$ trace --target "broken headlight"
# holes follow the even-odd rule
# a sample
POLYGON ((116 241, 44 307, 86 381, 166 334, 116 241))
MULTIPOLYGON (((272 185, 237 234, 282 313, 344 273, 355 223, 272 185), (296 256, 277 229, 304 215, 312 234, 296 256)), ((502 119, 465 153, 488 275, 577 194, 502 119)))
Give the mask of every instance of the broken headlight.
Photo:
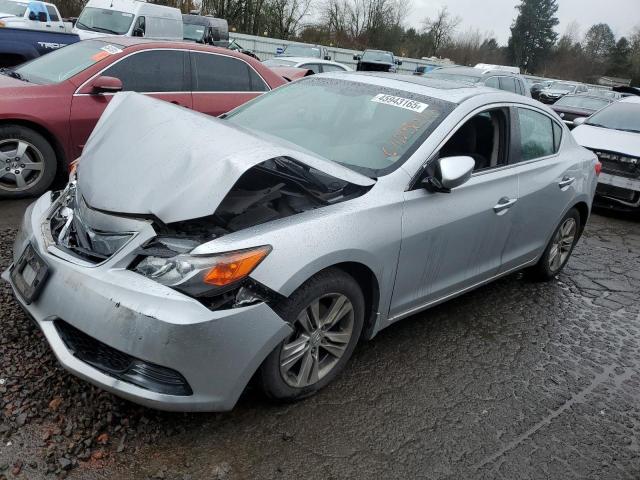
POLYGON ((218 293, 236 284, 247 277, 271 251, 271 246, 265 246, 204 256, 200 255, 192 255, 188 254, 200 243, 191 239, 168 238, 157 238, 155 241, 138 251, 142 258, 134 267, 135 271, 162 284, 173 288, 194 297, 218 293))

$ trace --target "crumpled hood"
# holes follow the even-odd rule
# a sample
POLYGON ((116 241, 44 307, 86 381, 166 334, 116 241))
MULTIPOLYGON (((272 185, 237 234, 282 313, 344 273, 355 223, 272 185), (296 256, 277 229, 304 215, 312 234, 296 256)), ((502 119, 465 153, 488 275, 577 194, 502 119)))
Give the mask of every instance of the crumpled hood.
POLYGON ((636 133, 603 128, 589 125, 581 125, 572 130, 572 134, 578 143, 582 146, 592 149, 601 149, 607 151, 628 155, 636 157, 640 157, 640 134, 636 133))
POLYGON ((116 94, 99 121, 84 148, 78 168, 78 187, 90 207, 111 212, 138 215, 152 215, 167 223, 198 218, 213 214, 220 203, 241 176, 250 168, 275 157, 288 157, 342 180, 361 186, 371 186, 375 181, 336 163, 257 136, 228 122, 132 92, 116 94))

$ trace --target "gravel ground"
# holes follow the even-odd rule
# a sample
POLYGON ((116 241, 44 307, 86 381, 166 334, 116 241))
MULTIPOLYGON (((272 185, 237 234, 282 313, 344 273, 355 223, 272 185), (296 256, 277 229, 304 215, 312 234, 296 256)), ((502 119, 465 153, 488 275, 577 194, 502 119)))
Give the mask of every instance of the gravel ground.
MULTIPOLYGON (((23 314, 4 283, 0 289, 0 477, 33 479, 63 477, 82 479, 147 478, 185 479, 288 478, 369 478, 638 479, 640 475, 640 224, 637 220, 594 215, 565 272, 554 283, 536 284, 514 275, 390 327, 373 340, 359 347, 347 371, 321 394, 297 404, 276 406, 250 388, 233 412, 225 414, 171 414, 152 411, 121 400, 67 374, 57 364, 38 329, 23 314)), ((5 226, 0 232, 0 270, 7 267, 15 228, 5 226)))

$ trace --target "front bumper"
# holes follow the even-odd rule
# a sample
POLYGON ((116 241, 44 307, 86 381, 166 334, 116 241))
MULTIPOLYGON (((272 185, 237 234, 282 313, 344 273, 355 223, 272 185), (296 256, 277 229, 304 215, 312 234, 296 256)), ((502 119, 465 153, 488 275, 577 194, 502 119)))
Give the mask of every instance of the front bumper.
MULTIPOLYGON (((134 239, 108 261, 98 265, 89 265, 73 261, 48 241, 43 229, 43 219, 51 207, 51 196, 47 192, 27 210, 14 246, 14 263, 29 243, 49 265, 49 277, 39 297, 28 306, 21 298, 12 283, 17 300, 40 327, 61 365, 77 376, 121 397, 152 408, 177 411, 224 411, 232 408, 252 376, 264 359, 292 330, 266 303, 225 310, 212 311, 193 299, 126 269, 135 249, 155 234, 150 224, 143 221, 134 239), (56 321, 63 321, 99 342, 134 358, 177 371, 183 376, 192 391, 192 395, 169 395, 135 385, 106 373, 79 358, 68 349, 55 326, 56 321)), ((8 269, 1 277, 11 283, 8 269)))
POLYGON ((640 179, 633 179, 607 173, 602 173, 599 177, 595 200, 596 205, 609 208, 626 211, 640 211, 640 179))

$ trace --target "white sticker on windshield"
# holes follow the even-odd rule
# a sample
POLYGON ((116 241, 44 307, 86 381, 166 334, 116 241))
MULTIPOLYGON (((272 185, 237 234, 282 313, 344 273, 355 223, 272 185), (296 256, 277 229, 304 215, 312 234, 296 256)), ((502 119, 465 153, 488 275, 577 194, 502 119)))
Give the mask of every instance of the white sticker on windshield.
POLYGON ((103 47, 100 49, 112 55, 117 54, 122 52, 122 50, 112 45, 107 45, 103 47))
POLYGON ((398 107, 413 111, 418 113, 422 113, 428 106, 428 104, 405 98, 401 97, 383 94, 379 94, 371 99, 371 101, 384 104, 398 107))

